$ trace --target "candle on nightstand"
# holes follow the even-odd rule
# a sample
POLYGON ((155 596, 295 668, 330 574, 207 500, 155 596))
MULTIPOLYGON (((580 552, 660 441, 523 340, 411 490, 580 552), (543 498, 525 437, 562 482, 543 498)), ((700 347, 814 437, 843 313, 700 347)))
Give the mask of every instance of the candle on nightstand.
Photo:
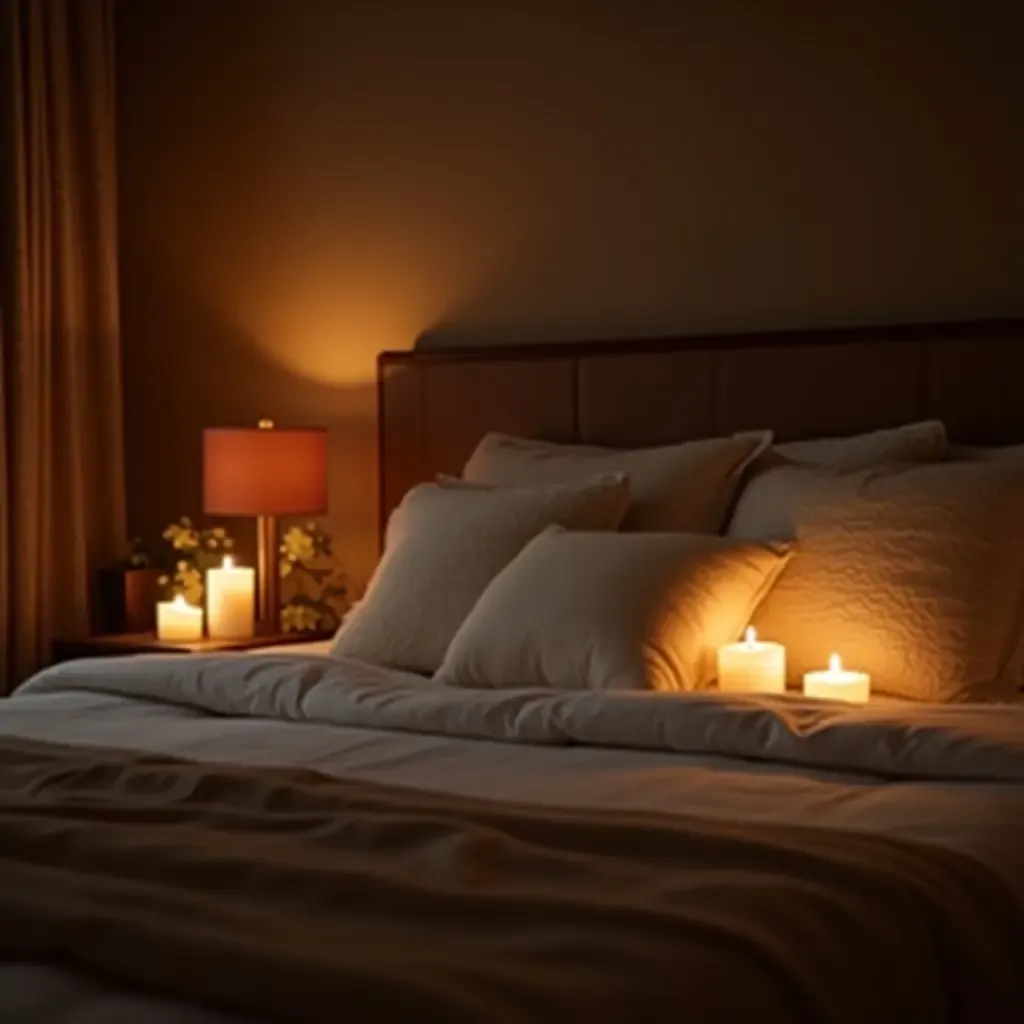
POLYGON ((852 703, 866 703, 870 696, 870 677, 867 673, 844 670, 838 654, 833 654, 830 659, 829 670, 806 673, 804 677, 804 696, 813 698, 844 701, 852 703))
POLYGON ((786 671, 785 648, 779 643, 759 641, 755 629, 751 627, 746 630, 744 641, 723 646, 718 650, 718 685, 721 692, 785 693, 786 671))
POLYGON ((235 566, 230 556, 225 556, 221 568, 210 569, 207 573, 207 614, 208 634, 211 639, 239 639, 252 637, 254 633, 255 573, 253 568, 235 566))
POLYGON ((202 639, 203 615, 202 609, 188 604, 180 593, 172 602, 157 602, 157 636, 159 640, 169 642, 192 642, 202 639))

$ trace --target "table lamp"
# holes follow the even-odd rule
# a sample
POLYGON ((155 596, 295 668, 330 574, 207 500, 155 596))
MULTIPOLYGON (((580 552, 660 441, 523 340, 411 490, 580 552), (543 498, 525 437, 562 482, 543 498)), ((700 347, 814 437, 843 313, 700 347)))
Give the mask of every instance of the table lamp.
POLYGON ((234 516, 255 516, 257 520, 257 632, 280 632, 280 608, 278 594, 278 544, 276 519, 281 516, 322 514, 327 511, 326 430, 322 428, 300 429, 278 429, 271 420, 260 420, 258 426, 250 428, 208 428, 204 430, 203 448, 204 513, 211 515, 234 516))

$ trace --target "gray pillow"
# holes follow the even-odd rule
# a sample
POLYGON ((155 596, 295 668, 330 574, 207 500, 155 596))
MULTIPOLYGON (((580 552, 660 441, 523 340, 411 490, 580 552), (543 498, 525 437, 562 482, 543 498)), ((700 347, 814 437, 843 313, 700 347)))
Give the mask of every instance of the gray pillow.
POLYGON ((530 540, 552 523, 583 530, 616 530, 629 504, 628 481, 620 474, 550 487, 488 489, 430 483, 413 488, 393 513, 387 526, 385 551, 362 600, 350 610, 333 640, 332 653, 386 666, 432 673, 441 663, 448 644, 489 583, 530 540))
POLYGON ((473 483, 516 486, 558 483, 612 472, 625 473, 630 479, 631 504, 622 526, 624 530, 717 533, 723 528, 726 516, 746 467, 771 444, 771 434, 763 431, 652 448, 624 450, 523 439, 495 433, 483 437, 463 470, 464 479, 473 483))
POLYGON ((700 689, 713 681, 718 647, 737 639, 790 556, 788 546, 742 543, 715 536, 672 533, 572 533, 553 526, 534 539, 490 584, 453 639, 435 681, 451 685, 492 688, 537 686, 580 689, 700 689))

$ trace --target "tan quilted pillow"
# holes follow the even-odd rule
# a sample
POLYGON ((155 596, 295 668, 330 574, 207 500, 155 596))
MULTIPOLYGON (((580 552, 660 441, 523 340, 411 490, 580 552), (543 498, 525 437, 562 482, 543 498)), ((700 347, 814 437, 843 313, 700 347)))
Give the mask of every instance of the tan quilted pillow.
POLYGON ((815 477, 803 473, 803 467, 814 467, 826 473, 839 474, 890 464, 934 462, 942 460, 949 449, 945 426, 940 421, 927 421, 848 437, 828 438, 775 445, 760 456, 752 466, 735 503, 726 533, 737 538, 794 537, 793 511, 803 501, 806 488, 815 486, 815 477))
POLYGON ((786 645, 791 684, 798 685, 805 671, 825 667, 832 652, 840 653, 848 667, 871 673, 873 692, 926 701, 990 700, 1014 693, 1021 679, 1020 624, 1024 589, 1024 473, 1003 466, 938 463, 838 475, 795 466, 773 471, 776 487, 759 488, 760 506, 748 496, 740 517, 744 539, 797 535, 797 553, 754 618, 760 633, 786 645), (788 493, 783 517, 776 503, 782 493, 788 493))
POLYGON ((718 646, 736 640, 789 557, 788 546, 739 543, 708 535, 662 534, 570 533, 553 526, 536 538, 495 578, 457 633, 435 678, 445 684, 475 687, 539 686, 580 689, 698 689, 712 682, 718 646))
POLYGON ((558 444, 492 433, 483 437, 464 468, 463 479, 476 483, 496 485, 539 485, 590 477, 597 473, 621 472, 630 477, 631 505, 622 526, 624 530, 719 533, 745 469, 771 442, 770 432, 752 432, 724 438, 702 440, 655 448, 621 450, 589 446, 558 444))
POLYGON ((583 530, 615 530, 626 511, 629 495, 628 482, 621 474, 560 486, 494 490, 426 484, 412 488, 392 515, 387 528, 385 552, 363 599, 349 612, 333 640, 332 654, 420 672, 433 672, 440 665, 449 642, 492 579, 518 554, 525 544, 552 523, 583 530))
POLYGON ((942 460, 947 454, 948 440, 944 424, 939 421, 925 421, 847 437, 826 438, 775 445, 772 452, 787 459, 847 471, 870 468, 877 465, 900 462, 930 462, 942 460))

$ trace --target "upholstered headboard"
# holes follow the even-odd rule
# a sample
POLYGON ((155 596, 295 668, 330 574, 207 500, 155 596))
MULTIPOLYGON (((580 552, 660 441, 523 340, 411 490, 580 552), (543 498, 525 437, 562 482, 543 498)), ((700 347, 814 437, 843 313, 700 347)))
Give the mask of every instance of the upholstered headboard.
POLYGON ((617 446, 640 446, 724 434, 747 428, 771 427, 781 440, 848 434, 928 418, 945 420, 955 441, 982 443, 1024 442, 1024 319, 921 325, 532 345, 382 353, 378 361, 381 523, 411 486, 440 472, 458 473, 479 438, 489 430, 549 439, 617 446))

